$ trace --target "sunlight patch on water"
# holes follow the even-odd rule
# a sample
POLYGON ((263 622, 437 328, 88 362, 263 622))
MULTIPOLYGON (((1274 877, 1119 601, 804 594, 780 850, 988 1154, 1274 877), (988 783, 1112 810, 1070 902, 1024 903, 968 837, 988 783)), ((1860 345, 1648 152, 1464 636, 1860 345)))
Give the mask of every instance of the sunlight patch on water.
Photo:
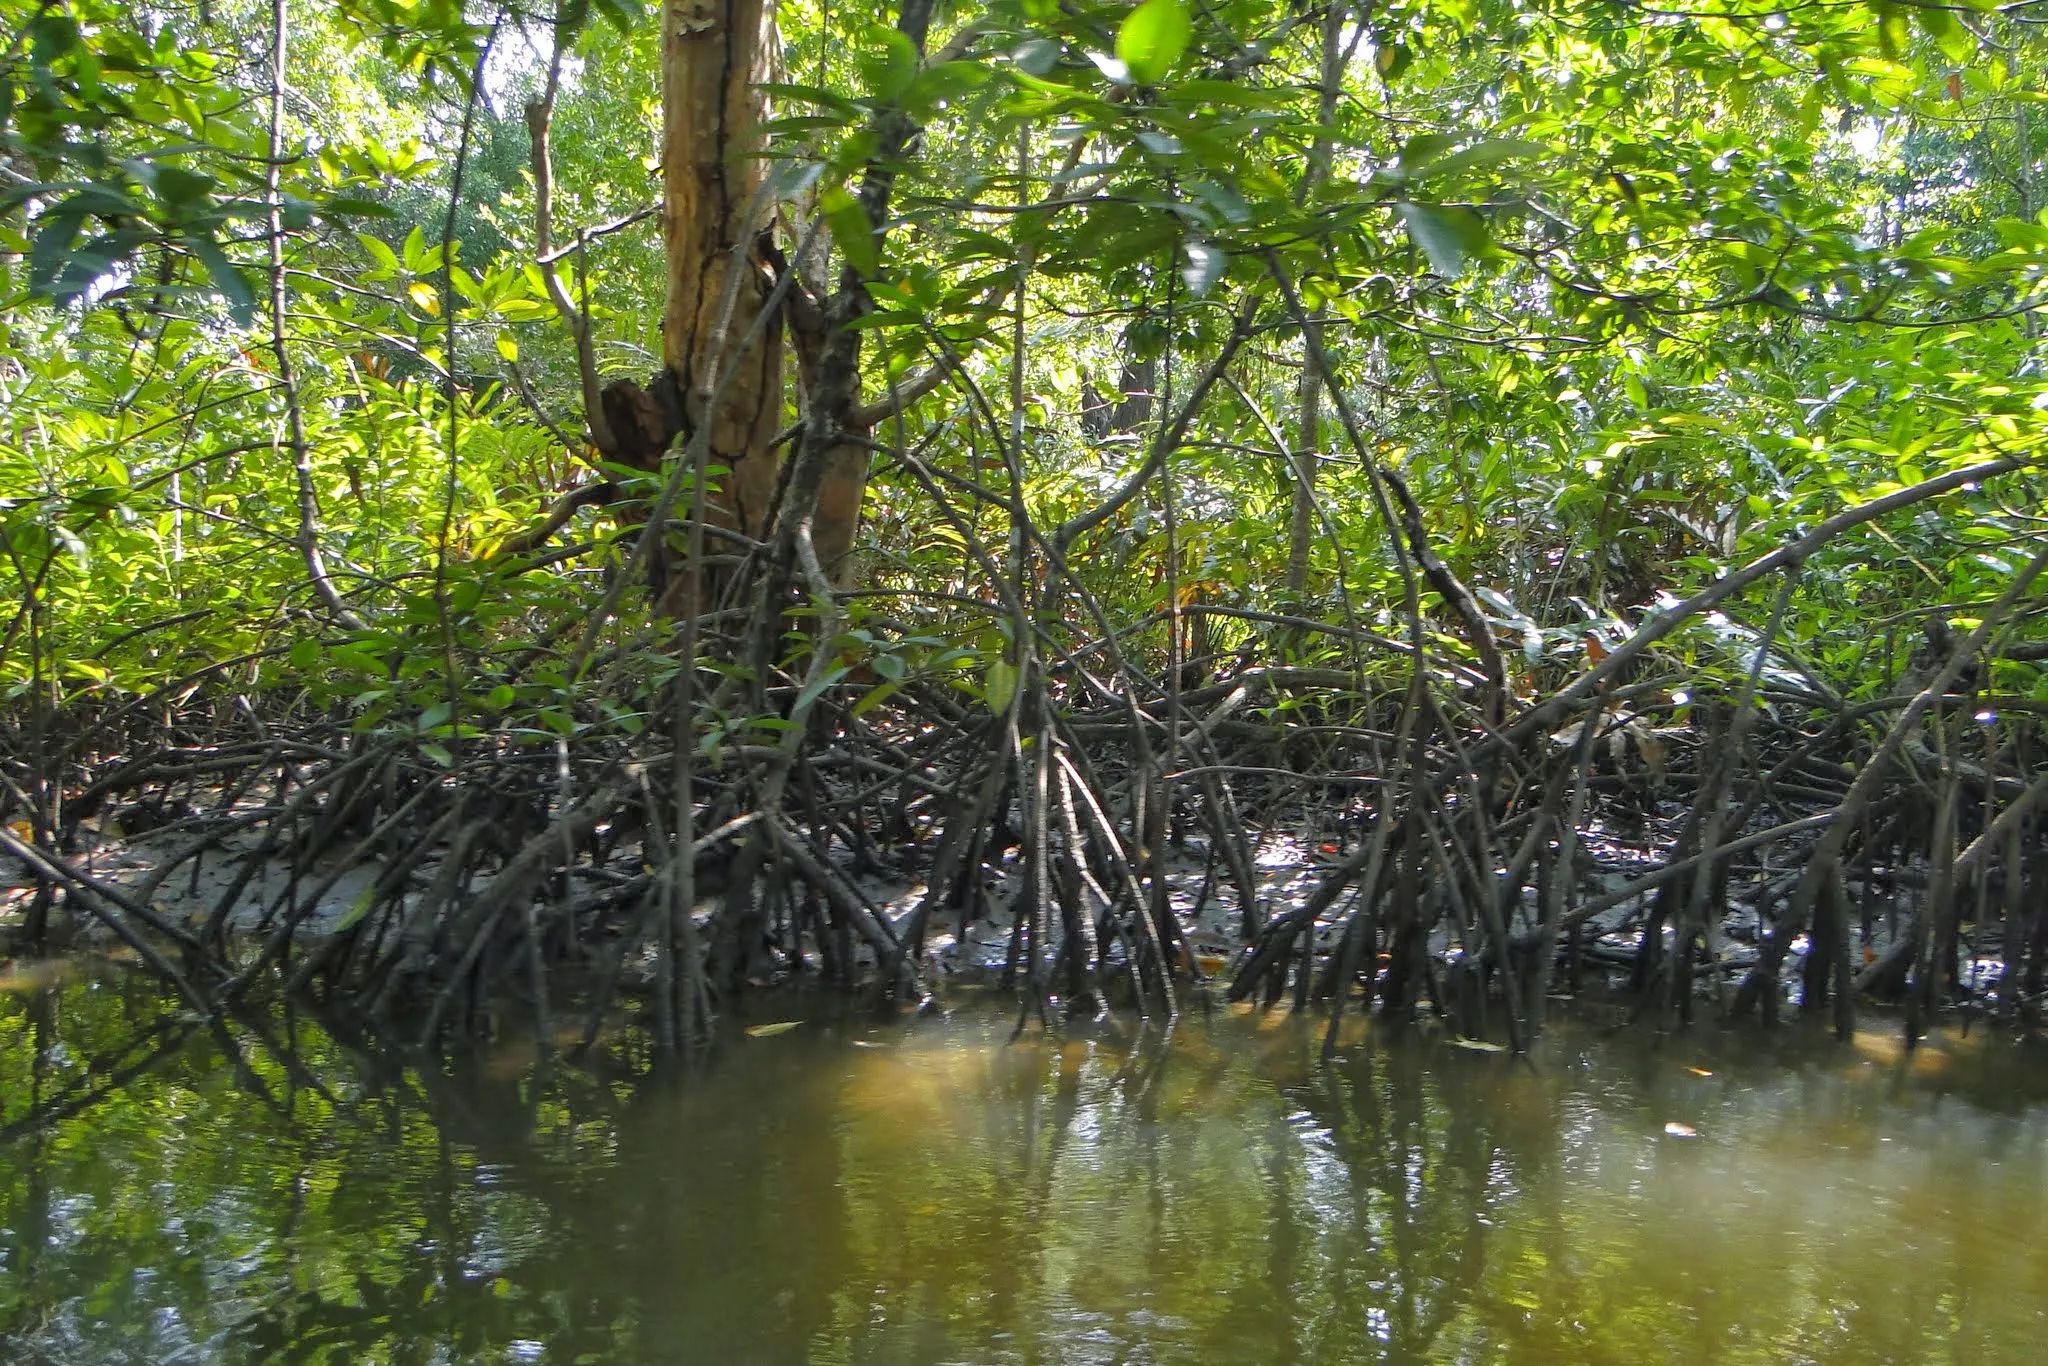
MULTIPOLYGON (((0 1357, 80 1363, 122 1358, 270 1361, 332 1340, 352 1359, 647 1362, 710 1361, 1157 1363, 1942 1359, 2032 1363, 2048 1305, 2048 1087, 2038 1055, 2006 1044, 1938 1037, 1909 1056, 1878 1030, 1849 1047, 1798 1037, 1606 1038, 1561 1025, 1529 1063, 1356 1022, 1333 1062, 1320 1063, 1321 1022, 1230 1010, 1184 1018, 1170 1036, 1128 1020, 1062 1038, 1012 1037, 1009 1011, 933 1021, 814 1019, 784 1007, 796 1028, 735 1041, 695 1076, 634 1084, 601 1070, 506 1068, 502 1049, 450 1070, 380 1071, 304 1028, 295 1065, 323 1091, 300 1088, 257 1046, 245 1057, 262 1093, 237 1085, 206 1033, 92 1107, 0 1150, 0 1357)), ((153 1007, 75 983, 35 998, 64 1008, 0 1018, 0 1126, 20 1121, 24 1096, 55 1093, 111 1052, 153 1007)))

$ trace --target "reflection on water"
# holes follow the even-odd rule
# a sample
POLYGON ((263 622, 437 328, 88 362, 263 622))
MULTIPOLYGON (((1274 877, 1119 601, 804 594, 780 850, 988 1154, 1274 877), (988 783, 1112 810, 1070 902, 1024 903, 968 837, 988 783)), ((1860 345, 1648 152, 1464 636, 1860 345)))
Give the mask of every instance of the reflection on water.
POLYGON ((733 1044, 698 1076, 641 1082, 642 1045, 627 1033, 593 1068, 531 1071, 516 1051, 448 1069, 365 1060, 300 1018, 192 1023, 131 983, 101 979, 0 996, 0 1358, 9 1361, 1073 1362, 2038 1362, 2048 1314, 2048 1059, 2006 1042, 1949 1039, 1909 1057, 1875 1035, 1850 1050, 1792 1035, 1615 1040, 1565 1025, 1530 1065, 1358 1026, 1334 1064, 1317 1065, 1317 1030, 1282 1017, 1227 1013, 1184 1021, 1169 1042, 1137 1030, 1008 1044, 1006 1023, 966 1010, 949 1022, 828 1021, 733 1044))

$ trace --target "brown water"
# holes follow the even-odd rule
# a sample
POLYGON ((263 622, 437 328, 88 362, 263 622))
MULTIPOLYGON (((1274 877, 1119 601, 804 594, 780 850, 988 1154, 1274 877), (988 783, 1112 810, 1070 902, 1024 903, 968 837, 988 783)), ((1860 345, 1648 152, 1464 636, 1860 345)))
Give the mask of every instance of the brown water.
POLYGON ((1168 1040, 1131 1022, 1095 1036, 1007 1043, 1007 1022, 965 1006, 946 1022, 810 1022, 771 1037, 737 1038, 697 1075, 646 1081, 644 1045, 624 1032, 591 1067, 538 1069, 518 1046, 446 1069, 361 1056, 302 1018, 183 1023, 137 983, 44 978, 0 996, 0 1359, 9 1362, 1570 1362, 2037 1362, 2048 1358, 2048 1055, 2010 1042, 1946 1038, 1908 1058, 1883 1034, 1844 1047, 1803 1036, 1606 1037, 1586 1023, 1559 1028, 1531 1064, 1357 1025, 1334 1063, 1319 1065, 1314 1026, 1230 1011, 1184 1020, 1168 1040))

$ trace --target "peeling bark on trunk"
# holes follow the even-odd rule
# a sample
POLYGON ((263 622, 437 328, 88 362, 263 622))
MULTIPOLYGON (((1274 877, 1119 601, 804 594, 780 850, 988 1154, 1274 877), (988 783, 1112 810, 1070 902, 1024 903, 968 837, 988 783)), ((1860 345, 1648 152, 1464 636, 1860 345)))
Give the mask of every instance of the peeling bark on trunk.
POLYGON ((664 362, 679 397, 679 434, 685 439, 709 421, 711 464, 729 467, 707 509, 713 520, 756 538, 766 529, 778 475, 771 444, 783 420, 783 347, 781 321, 773 319, 759 340, 737 355, 730 350, 762 308, 772 284, 753 242, 773 207, 760 200, 767 169, 758 145, 766 101, 758 86, 773 76, 779 48, 771 0, 667 0, 663 14, 663 235, 667 266, 667 304, 663 327, 664 362), (731 317, 721 317, 729 270, 746 270, 731 317), (711 386, 728 375, 731 381, 725 400, 708 413, 711 386))

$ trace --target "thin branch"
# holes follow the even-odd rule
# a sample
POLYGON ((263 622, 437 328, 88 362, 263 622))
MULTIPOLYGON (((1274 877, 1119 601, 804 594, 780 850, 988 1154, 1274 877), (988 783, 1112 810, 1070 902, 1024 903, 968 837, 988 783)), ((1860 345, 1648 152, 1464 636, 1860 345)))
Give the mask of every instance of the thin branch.
POLYGON ((604 412, 589 319, 574 303, 556 268, 558 259, 584 244, 585 235, 579 234, 575 247, 556 254, 553 244, 553 175, 551 149, 551 124, 560 81, 563 52, 561 16, 557 14, 556 35, 542 97, 528 103, 524 112, 531 141, 531 168, 535 186, 535 258, 551 301, 569 328, 574 342, 585 419, 592 441, 599 451, 611 455, 618 447, 604 412))
POLYGON ((268 223, 271 344, 285 406, 286 440, 291 453, 296 483, 298 520, 296 544, 316 596, 336 619, 351 630, 366 630, 366 622, 346 604, 331 578, 320 543, 319 513, 303 411, 285 331, 285 288, 283 203, 280 172, 284 161, 284 121, 285 67, 288 43, 288 0, 273 0, 272 11, 269 156, 266 168, 268 223))

